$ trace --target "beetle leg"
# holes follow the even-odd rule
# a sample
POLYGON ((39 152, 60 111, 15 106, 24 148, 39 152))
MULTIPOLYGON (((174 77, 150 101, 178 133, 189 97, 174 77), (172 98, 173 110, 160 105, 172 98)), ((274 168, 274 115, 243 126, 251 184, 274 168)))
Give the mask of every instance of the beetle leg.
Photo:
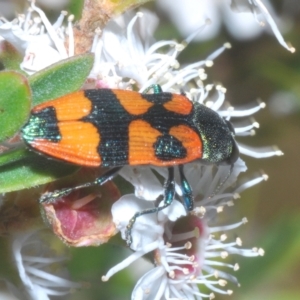
POLYGON ((133 217, 130 219, 128 224, 126 228, 126 234, 125 232, 127 245, 130 246, 132 242, 132 238, 131 234, 132 228, 137 218, 141 216, 146 214, 155 213, 162 210, 167 207, 171 204, 174 198, 175 190, 174 169, 174 167, 169 167, 168 170, 168 177, 165 183, 164 188, 164 196, 163 205, 150 209, 148 209, 135 213, 133 217))
POLYGON ((154 85, 151 85, 146 89, 143 91, 143 95, 144 94, 148 93, 149 90, 153 89, 153 93, 155 94, 162 93, 162 89, 160 85, 156 84, 152 84, 154 85))
POLYGON ((102 185, 108 181, 113 179, 117 174, 122 167, 116 167, 109 170, 101 176, 95 179, 94 181, 85 183, 74 187, 66 188, 60 190, 56 190, 52 192, 45 193, 45 194, 41 196, 40 200, 40 203, 52 203, 56 202, 59 198, 63 197, 69 194, 73 191, 97 185, 102 185))
POLYGON ((194 204, 194 199, 192 189, 186 178, 184 174, 183 165, 179 165, 179 170, 181 185, 181 187, 183 195, 183 203, 187 211, 189 211, 193 210, 194 204))

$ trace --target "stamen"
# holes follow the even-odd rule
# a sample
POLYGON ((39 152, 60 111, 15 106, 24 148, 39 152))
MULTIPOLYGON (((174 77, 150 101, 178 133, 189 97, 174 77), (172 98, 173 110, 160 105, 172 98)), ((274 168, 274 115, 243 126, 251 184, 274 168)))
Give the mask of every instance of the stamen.
POLYGON ((51 24, 45 14, 42 10, 35 6, 35 1, 31 1, 31 6, 33 10, 37 12, 40 16, 40 17, 46 28, 49 35, 54 43, 62 58, 68 58, 67 53, 62 40, 60 40, 51 24))
MULTIPOLYGON (((216 206, 218 201, 218 200, 222 200, 234 198, 235 196, 235 194, 233 193, 222 193, 224 194, 219 194, 210 196, 202 200, 201 203, 203 205, 209 204, 216 203, 216 206)), ((224 202, 223 200, 222 202, 224 202)))
POLYGON ((206 208, 203 206, 199 206, 201 207, 196 207, 193 211, 193 213, 197 216, 201 218, 203 218, 206 212, 206 208))
POLYGON ((184 241, 185 240, 199 237, 199 228, 195 227, 194 230, 187 232, 179 234, 173 234, 172 237, 172 242, 184 241))
POLYGON ((203 25, 202 25, 187 37, 183 42, 184 43, 187 45, 201 32, 205 29, 206 26, 211 24, 211 20, 208 18, 207 18, 204 23, 203 25))
POLYGON ((254 2, 260 9, 267 21, 280 44, 292 53, 294 53, 296 50, 293 46, 286 43, 277 26, 275 22, 267 9, 261 1, 262 0, 255 0, 255 2, 254 2))
POLYGON ((223 117, 242 117, 249 116, 253 114, 254 114, 266 106, 264 102, 258 102, 258 105, 254 107, 249 109, 237 110, 217 111, 223 117))
POLYGON ((123 269, 127 267, 136 260, 146 254, 154 250, 158 247, 159 242, 157 241, 156 241, 147 245, 146 247, 139 251, 137 251, 133 253, 128 257, 118 264, 116 265, 107 272, 102 278, 103 281, 106 281, 112 276, 123 269))
POLYGON ((222 231, 226 231, 230 230, 235 229, 245 224, 245 220, 243 217, 242 221, 229 225, 224 226, 210 227, 210 232, 213 233, 222 231))
POLYGON ((210 61, 208 60, 213 61, 225 51, 225 50, 230 48, 230 44, 229 43, 225 43, 223 46, 216 50, 211 54, 208 56, 206 60, 208 61, 210 61))
POLYGON ((218 207, 217 208, 217 213, 219 213, 223 212, 224 208, 224 206, 220 206, 218 207))
POLYGON ((4 23, 8 23, 9 22, 5 17, 1 16, 0 17, 0 21, 4 23))
POLYGON ((225 100, 226 87, 225 89, 222 85, 217 85, 216 87, 217 95, 217 99, 216 99, 211 107, 213 110, 218 111, 223 104, 225 100))
POLYGON ((223 243, 227 238, 227 235, 226 234, 222 234, 220 238, 220 239, 223 243))
MULTIPOLYGON (((27 11, 27 13, 24 20, 24 24, 23 29, 25 33, 27 33, 29 28, 32 14, 32 10, 33 11, 31 7, 29 7, 27 11)), ((20 16, 21 18, 21 15, 20 16)))
POLYGON ((240 193, 245 190, 263 181, 265 181, 269 178, 268 177, 266 174, 262 173, 261 176, 259 176, 251 180, 249 180, 238 187, 235 191, 235 192, 240 193))
POLYGON ((236 135, 242 136, 240 135, 243 135, 241 134, 245 132, 249 132, 254 128, 259 128, 259 123, 257 122, 253 119, 252 118, 252 123, 248 125, 241 127, 237 127, 235 124, 234 127, 235 131, 236 135))
POLYGON ((58 18, 54 24, 52 26, 55 30, 62 26, 64 19, 68 14, 68 12, 66 11, 61 11, 61 12, 58 18))
POLYGON ((239 143, 239 149, 242 154, 252 157, 257 158, 265 158, 275 156, 282 156, 283 154, 283 152, 276 147, 277 146, 255 148, 253 147, 247 146, 243 144, 239 143))
POLYGON ((242 246, 242 242, 241 238, 238 237, 236 240, 237 247, 238 246, 242 246))
MULTIPOLYGON (((145 54, 146 54, 146 58, 148 57, 149 60, 151 54, 155 53, 157 50, 166 46, 169 46, 169 48, 174 47, 172 48, 176 48, 178 44, 177 42, 173 41, 159 41, 150 46, 148 50, 147 50, 145 54)), ((166 56, 168 56, 167 53, 166 56)))
POLYGON ((75 48, 74 39, 73 25, 72 23, 74 19, 74 15, 70 15, 68 18, 68 27, 69 43, 69 57, 75 56, 74 55, 75 48))
POLYGON ((227 291, 223 291, 223 290, 216 287, 210 284, 205 285, 211 290, 217 293, 226 295, 227 294, 229 293, 227 291))
POLYGON ((134 34, 133 33, 133 27, 137 19, 143 17, 143 13, 142 12, 138 12, 131 20, 128 25, 127 28, 127 36, 128 44, 129 48, 128 48, 130 53, 133 58, 135 54, 136 56, 136 51, 135 46, 137 43, 135 39, 136 35, 134 34))
MULTIPOLYGON (((236 263, 235 265, 229 264, 222 262, 217 261, 205 260, 205 264, 209 265, 210 266, 226 267, 230 268, 234 270, 237 268, 236 263)), ((218 277, 217 275, 216 277, 218 277)))
POLYGON ((39 33, 39 24, 41 23, 41 19, 38 17, 36 17, 32 20, 30 20, 31 24, 31 25, 28 29, 28 31, 27 29, 28 34, 33 35, 35 35, 39 33))
MULTIPOLYGON (((213 250, 225 248, 229 248, 237 245, 236 244, 235 242, 229 243, 223 243, 219 241, 212 240, 212 243, 209 245, 207 247, 208 250, 213 250)), ((228 254, 226 251, 226 256, 227 258, 228 254)))
POLYGON ((40 35, 43 35, 45 32, 45 27, 42 23, 40 26, 40 35))

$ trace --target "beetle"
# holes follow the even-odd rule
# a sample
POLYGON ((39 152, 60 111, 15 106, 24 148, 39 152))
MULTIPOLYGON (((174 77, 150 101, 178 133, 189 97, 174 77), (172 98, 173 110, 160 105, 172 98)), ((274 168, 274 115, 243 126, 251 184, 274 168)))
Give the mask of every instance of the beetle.
POLYGON ((110 169, 99 178, 81 185, 44 194, 41 198, 40 202, 52 202, 74 190, 96 185, 101 185, 114 177, 123 166, 128 165, 132 166, 149 165, 168 168, 168 175, 165 185, 163 204, 154 208, 138 212, 130 219, 126 232, 127 245, 132 243, 131 230, 137 217, 149 213, 157 212, 167 207, 172 203, 175 193, 174 167, 178 166, 182 192, 183 203, 187 211, 193 210, 193 195, 192 190, 184 174, 184 164, 197 160, 213 164, 225 163, 233 166, 239 155, 238 148, 234 138, 234 131, 232 125, 221 117, 213 110, 199 103, 193 103, 183 94, 175 94, 163 91, 159 85, 152 85, 142 93, 133 91, 113 89, 97 89, 81 90, 38 105, 33 108, 28 121, 21 129, 21 136, 30 149, 53 158, 82 166, 93 167, 109 167, 110 169), (152 89, 154 93, 147 93, 152 89))

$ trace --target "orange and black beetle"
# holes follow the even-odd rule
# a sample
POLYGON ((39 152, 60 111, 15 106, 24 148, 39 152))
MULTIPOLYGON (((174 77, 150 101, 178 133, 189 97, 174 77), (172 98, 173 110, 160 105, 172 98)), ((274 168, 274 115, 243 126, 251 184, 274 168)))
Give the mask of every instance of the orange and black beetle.
POLYGON ((108 180, 112 179, 122 166, 129 165, 152 165, 162 167, 168 167, 168 178, 165 185, 165 193, 163 205, 156 208, 136 213, 131 220, 128 226, 127 244, 131 243, 131 229, 138 215, 159 211, 171 204, 175 193, 174 166, 179 166, 183 196, 183 203, 188 211, 193 210, 193 201, 192 190, 184 175, 183 168, 184 164, 192 161, 199 160, 214 164, 225 163, 233 165, 239 155, 231 124, 223 119, 214 111, 201 104, 191 102, 185 95, 162 92, 160 86, 154 85, 141 94, 133 91, 106 89, 98 89, 84 90, 69 94, 57 99, 46 102, 33 108, 28 122, 21 130, 23 139, 33 150, 51 157, 83 166, 98 167, 111 167, 112 169, 94 181, 73 188, 65 189, 44 195, 40 201, 54 201, 73 190, 94 185, 101 185, 108 180), (153 88, 154 94, 146 93, 153 88))

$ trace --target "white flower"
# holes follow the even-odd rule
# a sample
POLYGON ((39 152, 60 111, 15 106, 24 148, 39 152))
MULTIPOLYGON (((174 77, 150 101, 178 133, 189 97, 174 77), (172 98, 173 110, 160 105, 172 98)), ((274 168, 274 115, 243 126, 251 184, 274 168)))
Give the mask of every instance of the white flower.
MULTIPOLYGON (((261 175, 240 185, 231 188, 240 173, 246 170, 245 164, 239 159, 230 176, 226 181, 222 182, 224 178, 228 173, 230 167, 226 166, 215 169, 213 166, 206 166, 196 163, 186 166, 186 176, 193 189, 195 197, 195 205, 194 214, 182 218, 185 214, 183 206, 176 200, 166 209, 155 214, 149 214, 138 217, 132 229, 133 243, 131 247, 135 252, 108 271, 102 279, 106 281, 116 273, 127 267, 137 259, 154 251, 155 266, 138 281, 132 294, 132 299, 192 299, 213 298, 213 292, 227 294, 232 294, 231 290, 223 289, 228 280, 238 284, 237 278, 222 269, 238 270, 238 265, 229 263, 223 260, 232 255, 240 255, 250 257, 263 255, 263 250, 255 248, 251 249, 241 249, 241 238, 236 238, 232 242, 227 242, 227 232, 235 229, 246 222, 246 218, 236 224, 216 226, 216 216, 227 206, 233 206, 233 199, 237 199, 239 195, 244 189, 267 179, 265 175, 261 175), (201 285, 205 285, 212 293, 206 294, 202 292, 201 285)), ((114 204, 112 210, 113 218, 124 239, 126 239, 126 230, 130 219, 135 212, 154 207, 153 202, 148 202, 137 198, 133 195, 126 195, 114 204)), ((143 171, 142 168, 136 168, 134 173, 138 179, 143 171)), ((153 182, 154 174, 148 174, 149 182, 153 182)), ((147 190, 147 182, 140 181, 139 185, 143 185, 147 190)), ((164 175, 163 169, 155 168, 155 170, 164 175)), ((142 195, 151 195, 151 188, 142 195)))
MULTIPOLYGON (((92 50, 95 54, 95 64, 90 76, 103 81, 110 77, 116 77, 116 84, 109 87, 128 87, 123 79, 127 78, 131 80, 131 82, 136 81, 140 87, 149 77, 149 67, 157 62, 157 60, 153 61, 151 55, 153 50, 149 49, 149 39, 152 35, 158 22, 157 18, 152 14, 139 12, 130 20, 128 14, 109 22, 102 33, 101 39, 95 41, 92 50), (117 85, 123 80, 123 86, 117 85), (135 26, 137 21, 140 26, 135 26), (142 21, 137 20, 143 17, 142 21), (149 23, 146 28, 144 26, 149 23)), ((157 46, 156 50, 161 46, 157 46)))
POLYGON ((31 5, 26 14, 24 15, 20 15, 13 21, 9 22, 4 19, 0 19, 0 35, 14 46, 18 51, 24 55, 23 61, 21 64, 20 68, 29 74, 32 74, 52 64, 68 57, 74 55, 74 44, 71 42, 68 50, 64 47, 65 36, 68 34, 70 41, 73 41, 72 21, 74 16, 70 15, 68 18, 68 28, 66 29, 62 24, 67 13, 63 10, 55 23, 51 24, 43 11, 34 5, 34 1, 31 1, 31 5))
MULTIPOLYGON (((159 240, 163 241, 163 235, 165 232, 164 227, 166 222, 171 221, 175 221, 179 218, 186 215, 186 211, 181 203, 175 200, 174 200, 170 206, 161 211, 157 215, 152 213, 138 217, 138 226, 133 227, 131 234, 133 241, 131 245, 131 249, 138 251, 147 247, 151 244, 159 244, 159 240)), ((144 201, 130 194, 122 197, 113 205, 112 210, 113 220, 117 227, 121 232, 123 239, 126 239, 126 230, 130 218, 136 212, 155 207, 153 202, 144 201)))
POLYGON ((228 280, 237 284, 237 279, 226 272, 217 270, 226 268, 235 271, 239 269, 238 264, 230 264, 220 261, 220 258, 225 259, 228 255, 235 254, 246 256, 253 256, 263 255, 263 250, 255 248, 253 249, 240 249, 241 241, 238 237, 234 242, 226 242, 227 237, 223 232, 238 227, 246 220, 230 226, 221 226, 217 228, 209 228, 204 220, 191 216, 183 219, 187 224, 181 224, 181 230, 186 225, 186 230, 191 224, 191 230, 183 233, 172 233, 170 242, 166 243, 164 247, 157 249, 155 253, 155 258, 156 266, 142 277, 137 283, 132 294, 132 299, 191 299, 214 298, 213 292, 230 295, 233 291, 224 289, 228 280), (207 294, 200 291, 203 284, 211 291, 207 294), (218 231, 223 233, 216 237, 218 231))
POLYGON ((31 230, 12 235, 12 251, 11 251, 21 282, 22 286, 15 286, 11 283, 6 281, 8 288, 18 299, 39 300, 47 300, 53 296, 65 298, 71 291, 80 287, 80 285, 67 279, 68 275, 67 270, 60 265, 67 259, 63 257, 56 256, 47 243, 45 236, 45 230, 31 230))
POLYGON ((238 39, 248 39, 253 38, 260 34, 264 25, 268 24, 278 40, 280 44, 293 53, 296 49, 285 42, 274 20, 274 13, 271 5, 268 0, 236 0, 230 1, 224 0, 220 1, 216 0, 191 0, 187 1, 181 0, 177 1, 175 6, 173 0, 162 0, 157 2, 158 7, 164 11, 171 19, 183 36, 186 36, 197 30, 202 24, 203 20, 210 19, 211 21, 210 25, 197 35, 196 40, 208 39, 214 37, 220 30, 222 22, 233 36, 238 39))

